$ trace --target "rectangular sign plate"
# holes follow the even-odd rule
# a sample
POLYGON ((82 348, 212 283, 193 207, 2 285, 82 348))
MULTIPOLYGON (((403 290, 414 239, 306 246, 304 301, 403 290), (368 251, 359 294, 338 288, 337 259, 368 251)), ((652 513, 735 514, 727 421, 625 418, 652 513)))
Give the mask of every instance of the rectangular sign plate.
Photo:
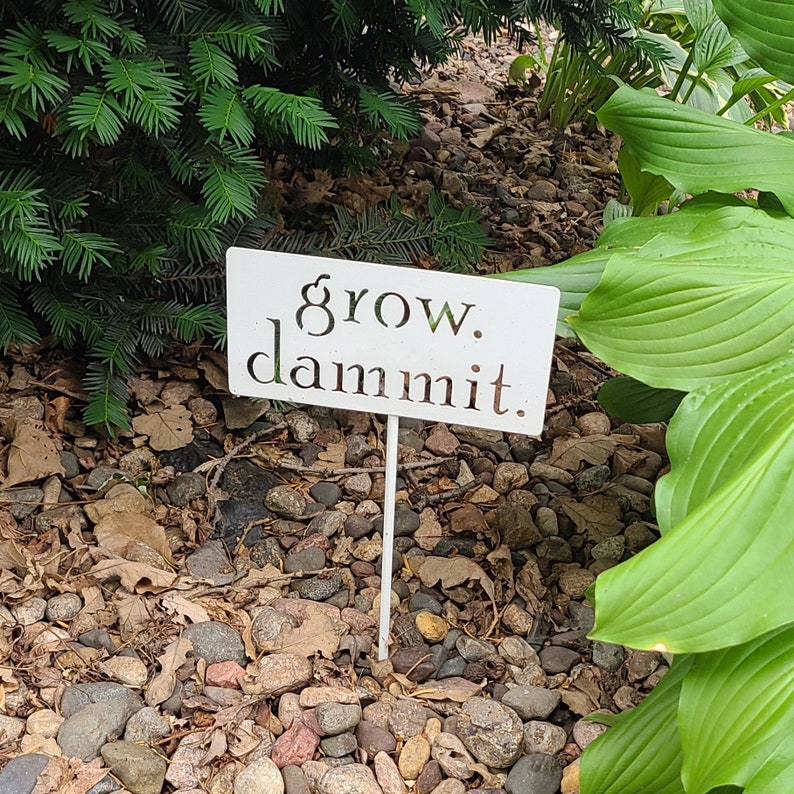
POLYGON ((542 430, 559 298, 557 288, 515 282, 318 257, 230 247, 227 256, 229 383, 234 394, 482 427, 537 436, 542 430))

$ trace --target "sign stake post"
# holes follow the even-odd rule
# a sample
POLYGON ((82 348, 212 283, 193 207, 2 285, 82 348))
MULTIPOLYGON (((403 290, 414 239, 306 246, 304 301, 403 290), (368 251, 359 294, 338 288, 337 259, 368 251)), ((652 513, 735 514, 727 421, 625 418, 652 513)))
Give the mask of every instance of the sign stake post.
POLYGON ((399 417, 390 413, 387 418, 386 435, 386 443, 383 521, 381 580, 378 659, 383 660, 388 657, 388 645, 391 610, 391 591, 394 537, 394 525, 396 492, 398 433, 399 417))

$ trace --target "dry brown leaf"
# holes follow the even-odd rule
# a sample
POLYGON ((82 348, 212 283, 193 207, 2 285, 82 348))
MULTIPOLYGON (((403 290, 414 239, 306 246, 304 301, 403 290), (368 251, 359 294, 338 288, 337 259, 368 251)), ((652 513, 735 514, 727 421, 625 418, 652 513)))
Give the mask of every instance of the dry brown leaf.
POLYGON ((27 560, 15 541, 11 540, 4 540, 0 542, 0 569, 14 572, 23 576, 27 568, 27 560))
POLYGON ((145 406, 151 404, 157 400, 166 382, 160 379, 155 380, 134 376, 128 380, 128 385, 133 395, 141 406, 145 406))
POLYGON ((581 502, 571 499, 560 498, 560 503, 565 514, 574 521, 577 529, 580 533, 586 533, 590 539, 599 542, 618 534, 623 528, 623 523, 620 519, 622 513, 619 503, 614 498, 601 494, 593 494, 585 497, 581 502))
POLYGON ((29 421, 24 424, 17 422, 8 423, 13 429, 7 459, 7 476, 3 484, 4 489, 18 484, 31 482, 55 474, 64 475, 64 470, 61 464, 59 452, 53 440, 40 424, 29 421))
POLYGON ((318 653, 330 660, 338 652, 340 637, 347 632, 348 626, 342 622, 325 614, 318 612, 311 615, 296 628, 289 626, 284 626, 276 637, 262 645, 262 650, 273 652, 287 652, 308 658, 318 653))
POLYGON ((147 592, 156 593, 168 588, 176 581, 177 576, 170 572, 159 569, 145 563, 128 561, 122 558, 112 558, 97 562, 87 573, 99 579, 118 577, 125 588, 131 592, 143 593, 147 592))
POLYGON ((206 379, 212 387, 225 393, 229 392, 226 357, 221 354, 213 351, 206 351, 203 359, 198 365, 199 369, 203 372, 206 379))
POLYGON ((547 589, 543 584, 542 577, 537 562, 530 560, 523 567, 516 578, 515 588, 518 593, 525 601, 527 605, 526 608, 529 613, 533 615, 541 614, 543 610, 543 600, 547 593, 547 589))
POLYGON ((554 440, 551 454, 548 463, 555 466, 571 471, 578 471, 583 461, 593 465, 602 465, 610 458, 617 448, 616 442, 608 436, 597 434, 582 437, 567 438, 561 437, 554 440))
POLYGON ((100 780, 107 776, 108 770, 101 767, 102 762, 100 758, 88 763, 76 758, 69 758, 62 757, 51 759, 42 776, 41 785, 48 788, 40 788, 38 783, 34 788, 32 794, 55 792, 59 794, 85 794, 100 780))
POLYGON ((562 700, 571 711, 582 716, 590 714, 599 707, 599 703, 593 703, 592 699, 585 693, 576 689, 571 689, 567 690, 561 690, 562 700))
POLYGON ((173 692, 176 685, 176 672, 187 660, 187 656, 193 649, 193 642, 180 636, 167 645, 164 651, 157 659, 161 669, 154 677, 148 686, 145 696, 145 700, 148 706, 156 706, 168 699, 173 692))
POLYGON ((463 703, 481 693, 482 685, 460 677, 451 677, 436 681, 429 681, 419 686, 410 693, 410 697, 432 700, 451 700, 459 703, 463 703))
POLYGON ((112 512, 101 519, 94 529, 94 534, 98 543, 120 557, 126 557, 129 550, 135 543, 142 543, 156 551, 166 562, 171 563, 172 559, 171 550, 167 540, 165 530, 150 517, 140 513, 112 512))
POLYGON ((35 785, 29 794, 55 794, 61 791, 62 787, 62 782, 67 774, 66 763, 65 759, 59 758, 51 758, 46 766, 39 774, 36 779, 35 785))
MULTIPOLYGON (((5 509, 0 509, 0 538, 7 539, 13 539, 19 537, 18 532, 18 524, 11 512, 5 509)), ((2 493, 0 493, 0 503, 2 503, 2 493)))
POLYGON ((147 601, 144 597, 137 595, 131 595, 114 601, 113 605, 118 618, 118 625, 122 640, 126 641, 147 626, 151 620, 151 615, 147 601))
POLYGON ((81 613, 90 614, 94 614, 106 608, 106 603, 102 593, 102 589, 98 586, 85 584, 81 587, 79 591, 84 603, 81 613))
POLYGON ((632 430, 635 432, 637 439, 634 443, 640 443, 645 448, 655 452, 662 456, 666 456, 666 427, 662 424, 650 424, 648 425, 631 425, 632 430))
POLYGON ((508 603, 513 597, 515 593, 515 577, 511 551, 504 545, 498 547, 487 555, 486 559, 490 565, 491 570, 495 575, 495 586, 499 591, 497 594, 499 603, 508 603))
POLYGON ((162 598, 161 602, 163 609, 175 618, 180 625, 187 625, 187 621, 194 623, 205 622, 211 620, 209 613, 200 605, 175 592, 168 592, 162 598))
POLYGON ((190 412, 184 405, 177 405, 155 412, 135 417, 132 422, 133 429, 137 433, 149 436, 149 444, 152 449, 159 451, 178 449, 187 445, 193 440, 193 431, 190 412))
POLYGON ((45 423, 50 432, 56 433, 60 433, 64 432, 64 426, 66 418, 66 414, 71 405, 71 399, 65 396, 61 396, 52 399, 45 404, 45 423))
POLYGON ((493 602, 495 597, 493 581, 477 563, 463 555, 450 558, 434 557, 427 557, 419 569, 419 578, 425 586, 432 587, 440 581, 442 588, 451 588, 470 581, 478 581, 487 595, 493 602))
POLYGON ((320 452, 316 461, 312 464, 312 468, 320 471, 333 470, 345 467, 346 444, 343 440, 339 442, 332 442, 327 445, 326 449, 320 452))

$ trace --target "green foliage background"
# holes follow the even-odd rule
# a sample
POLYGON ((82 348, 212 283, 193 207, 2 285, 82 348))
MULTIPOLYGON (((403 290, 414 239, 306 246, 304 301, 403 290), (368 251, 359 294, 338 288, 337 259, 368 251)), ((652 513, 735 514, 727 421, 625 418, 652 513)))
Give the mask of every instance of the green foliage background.
MULTIPOLYGON (((87 422, 112 427, 127 424, 125 379, 141 356, 158 354, 174 337, 187 341, 224 334, 221 257, 230 244, 257 246, 272 224, 260 205, 265 161, 280 155, 341 171, 356 168, 372 156, 378 132, 405 139, 419 128, 417 109, 394 89, 395 83, 416 75, 420 67, 439 63, 454 47, 454 34, 471 27, 492 32, 500 21, 498 4, 331 0, 64 0, 11 1, 0 8, 0 349, 53 334, 66 346, 87 350, 86 384, 91 398, 84 415, 87 422)), ((409 225, 410 219, 380 217, 380 230, 409 225)), ((470 245, 476 223, 463 229, 470 245)))

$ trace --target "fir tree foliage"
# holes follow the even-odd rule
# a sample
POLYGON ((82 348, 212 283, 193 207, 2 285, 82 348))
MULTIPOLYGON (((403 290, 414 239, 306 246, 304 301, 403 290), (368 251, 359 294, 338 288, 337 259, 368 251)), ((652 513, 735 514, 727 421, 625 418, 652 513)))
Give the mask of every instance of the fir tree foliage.
MULTIPOLYGON (((0 4, 0 349, 54 335, 67 346, 85 349, 87 364, 85 384, 91 396, 84 419, 109 428, 126 425, 126 378, 142 356, 156 354, 175 337, 186 342, 223 335, 221 260, 228 244, 259 246, 273 223, 262 211, 265 162, 281 155, 345 170, 363 162, 376 131, 404 140, 420 129, 417 109, 395 86, 444 60, 467 30, 491 36, 503 26, 518 39, 526 36, 525 15, 552 11, 527 0, 30 0, 6 0, 0 4)), ((339 217, 336 223, 365 230, 358 238, 368 258, 392 260, 411 250, 413 235, 432 235, 431 251, 451 267, 461 268, 482 244, 472 211, 456 214, 434 205, 431 220, 411 222, 395 210, 358 219, 339 217)), ((564 0, 564 19, 585 0, 564 0)))

